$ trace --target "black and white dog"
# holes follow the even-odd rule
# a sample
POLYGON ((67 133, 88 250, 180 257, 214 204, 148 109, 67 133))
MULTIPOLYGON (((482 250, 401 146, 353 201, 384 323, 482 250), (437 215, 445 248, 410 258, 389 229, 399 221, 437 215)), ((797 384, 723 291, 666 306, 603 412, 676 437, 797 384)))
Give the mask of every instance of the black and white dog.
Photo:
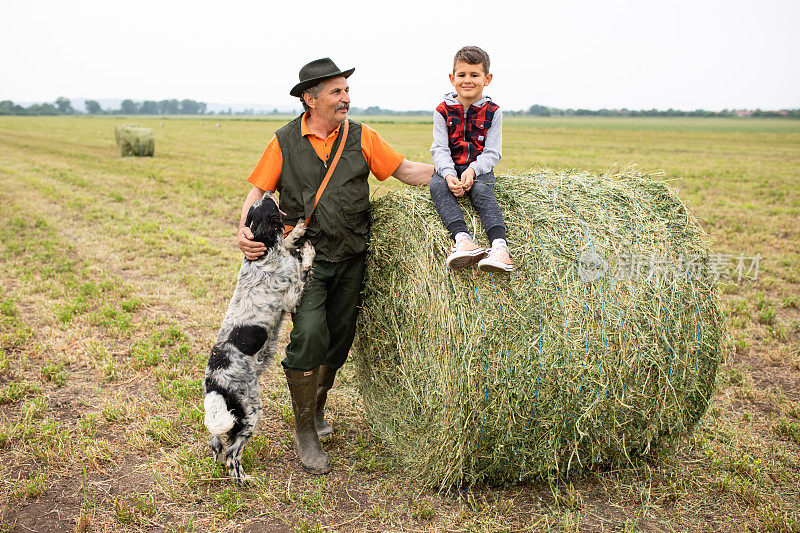
POLYGON ((308 278, 315 253, 312 245, 307 240, 301 248, 302 261, 292 255, 297 241, 305 232, 305 225, 301 220, 286 238, 282 238, 284 229, 277 204, 266 194, 252 205, 245 220, 256 241, 263 242, 267 248, 266 254, 252 261, 245 258, 240 269, 236 288, 209 359, 205 374, 204 391, 205 424, 211 434, 210 445, 217 461, 225 463, 232 479, 239 484, 247 480, 241 462, 243 449, 255 430, 262 408, 258 377, 275 358, 279 333, 285 314, 294 311, 299 302, 304 285, 308 278))

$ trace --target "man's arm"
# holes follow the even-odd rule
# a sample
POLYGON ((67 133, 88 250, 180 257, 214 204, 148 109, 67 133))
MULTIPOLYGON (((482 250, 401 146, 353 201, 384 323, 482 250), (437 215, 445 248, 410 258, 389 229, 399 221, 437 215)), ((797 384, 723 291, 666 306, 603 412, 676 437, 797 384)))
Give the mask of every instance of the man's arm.
POLYGON ((266 249, 265 245, 261 242, 253 241, 254 236, 251 230, 245 224, 246 218, 252 204, 263 197, 265 191, 255 185, 248 194, 244 202, 239 223, 238 238, 238 245, 241 250, 250 261, 256 259, 265 253, 266 249))
POLYGON ((245 227, 245 222, 250 208, 254 202, 262 198, 266 190, 274 191, 277 186, 282 169, 282 155, 277 138, 273 136, 256 166, 247 179, 253 186, 246 198, 243 205, 240 219, 237 240, 239 247, 248 259, 253 260, 264 254, 267 248, 262 243, 253 241, 253 235, 249 228, 245 227))
POLYGON ((362 125, 361 143, 364 156, 371 171, 379 181, 386 180, 390 174, 402 182, 411 185, 427 185, 430 181, 434 171, 433 165, 409 161, 389 146, 376 131, 366 125, 362 125))
POLYGON ((416 186, 421 185, 428 185, 434 172, 434 166, 429 164, 419 162, 415 162, 404 159, 392 174, 396 179, 406 184, 416 186))

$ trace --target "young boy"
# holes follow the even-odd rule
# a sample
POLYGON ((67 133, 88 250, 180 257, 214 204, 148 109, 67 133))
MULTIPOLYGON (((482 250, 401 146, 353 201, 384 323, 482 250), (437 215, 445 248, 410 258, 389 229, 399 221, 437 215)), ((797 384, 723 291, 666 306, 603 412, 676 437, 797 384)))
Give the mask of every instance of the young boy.
POLYGON ((484 87, 490 84, 493 75, 489 73, 489 58, 485 51, 475 46, 465 46, 457 52, 454 59, 453 73, 448 76, 456 92, 447 94, 434 113, 432 154, 436 171, 430 182, 430 193, 440 217, 456 242, 445 262, 453 270, 463 269, 477 262, 479 271, 508 272, 513 269, 506 240, 506 230, 501 212, 494 195, 495 177, 492 170, 501 157, 502 133, 502 112, 483 92, 484 87), (491 246, 489 252, 477 246, 469 232, 457 198, 467 195, 479 216, 491 246))

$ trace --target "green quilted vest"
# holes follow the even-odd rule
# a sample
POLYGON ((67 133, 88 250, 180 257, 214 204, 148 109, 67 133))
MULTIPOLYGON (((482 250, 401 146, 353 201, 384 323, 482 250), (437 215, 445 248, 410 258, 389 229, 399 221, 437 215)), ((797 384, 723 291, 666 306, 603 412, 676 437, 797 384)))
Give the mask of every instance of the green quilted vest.
MULTIPOLYGON (((313 213, 306 235, 316 248, 316 258, 329 261, 340 261, 361 253, 366 249, 369 235, 369 211, 370 207, 368 177, 370 172, 361 147, 361 123, 350 121, 349 132, 342 154, 332 176, 313 213)), ((286 214, 282 217, 285 224, 295 226, 300 219, 305 219, 312 213, 316 193, 338 148, 342 136, 338 136, 331 150, 329 162, 323 162, 318 156, 307 138, 301 136, 301 115, 275 132, 279 144, 283 161, 277 189, 280 195, 280 207, 286 214)))

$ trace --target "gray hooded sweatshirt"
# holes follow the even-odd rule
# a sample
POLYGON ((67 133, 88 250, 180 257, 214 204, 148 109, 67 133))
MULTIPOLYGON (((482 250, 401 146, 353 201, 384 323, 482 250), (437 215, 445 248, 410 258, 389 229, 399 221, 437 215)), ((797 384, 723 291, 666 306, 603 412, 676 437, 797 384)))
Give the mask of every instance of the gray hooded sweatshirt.
MULTIPOLYGON (((502 156, 502 112, 499 108, 494 114, 491 126, 487 129, 484 149, 474 162, 470 163, 469 168, 473 168, 477 176, 491 172, 502 156)), ((456 173, 455 166, 450 153, 447 126, 444 119, 440 113, 433 111, 433 142, 431 148, 431 152, 436 172, 443 177, 453 175, 460 178, 456 173)), ((462 105, 456 100, 457 93, 451 92, 445 94, 444 101, 447 105, 462 105)), ((485 95, 471 105, 478 108, 491 99, 485 95)))

